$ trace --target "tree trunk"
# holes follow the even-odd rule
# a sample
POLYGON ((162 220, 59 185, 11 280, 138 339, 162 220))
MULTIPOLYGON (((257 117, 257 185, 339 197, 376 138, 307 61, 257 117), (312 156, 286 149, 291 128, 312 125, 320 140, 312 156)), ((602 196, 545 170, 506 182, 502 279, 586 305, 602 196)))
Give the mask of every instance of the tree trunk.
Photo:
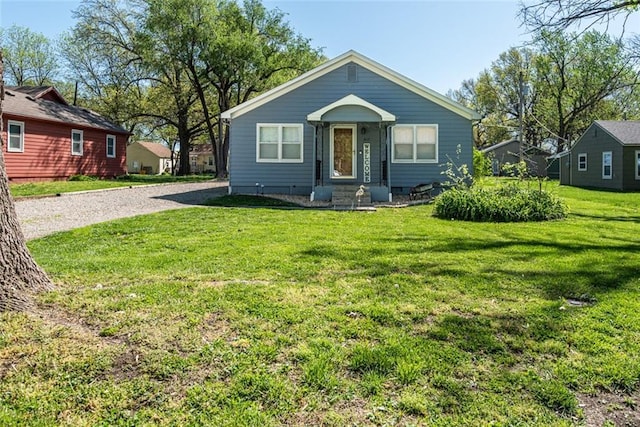
POLYGON ((4 87, 2 54, 0 51, 0 312, 7 311, 20 311, 27 310, 30 306, 30 295, 35 292, 53 289, 53 284, 42 269, 38 266, 28 250, 17 216, 12 198, 10 194, 4 159, 4 142, 2 136, 3 129, 2 110, 2 101, 4 97, 4 87))

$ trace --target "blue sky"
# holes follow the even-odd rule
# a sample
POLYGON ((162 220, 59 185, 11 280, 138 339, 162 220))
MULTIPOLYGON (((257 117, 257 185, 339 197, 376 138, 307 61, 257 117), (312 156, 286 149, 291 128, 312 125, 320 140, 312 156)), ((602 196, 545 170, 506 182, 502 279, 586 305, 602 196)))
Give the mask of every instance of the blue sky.
MULTIPOLYGON (((523 45, 531 38, 517 17, 518 0, 425 0, 403 1, 377 0, 262 0, 268 8, 277 8, 286 13, 290 24, 303 36, 312 39, 312 46, 324 48, 325 56, 332 58, 352 49, 432 89, 444 94, 450 89, 457 89, 464 79, 474 78, 503 52, 511 47, 523 45)), ((73 26, 72 10, 76 9, 81 2, 69 0, 0 0, 0 25, 5 28, 14 24, 27 27, 53 38, 73 26)), ((637 26, 627 24, 627 28, 640 28, 640 20, 636 20, 637 26)))

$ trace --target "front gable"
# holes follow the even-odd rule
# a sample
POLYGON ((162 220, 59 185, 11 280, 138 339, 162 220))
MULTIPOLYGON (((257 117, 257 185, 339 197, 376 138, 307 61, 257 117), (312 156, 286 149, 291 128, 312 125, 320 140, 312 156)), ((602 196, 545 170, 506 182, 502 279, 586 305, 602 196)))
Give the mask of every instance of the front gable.
POLYGON ((478 120, 482 118, 475 112, 448 98, 364 56, 352 50, 321 65, 298 77, 259 96, 222 113, 222 119, 234 119, 277 98, 282 96, 326 75, 339 70, 348 82, 355 84, 361 81, 360 70, 367 70, 380 76, 389 81, 439 105, 469 120, 478 120))

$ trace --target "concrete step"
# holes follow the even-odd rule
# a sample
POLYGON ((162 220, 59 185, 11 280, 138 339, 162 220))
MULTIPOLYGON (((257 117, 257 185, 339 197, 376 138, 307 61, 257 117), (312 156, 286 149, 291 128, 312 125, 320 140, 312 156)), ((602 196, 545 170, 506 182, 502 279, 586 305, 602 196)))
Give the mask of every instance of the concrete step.
POLYGON ((334 186, 332 194, 332 203, 334 206, 351 207, 358 207, 371 206, 371 194, 365 187, 363 195, 357 195, 357 193, 360 189, 360 186, 350 185, 341 185, 337 186, 334 186))

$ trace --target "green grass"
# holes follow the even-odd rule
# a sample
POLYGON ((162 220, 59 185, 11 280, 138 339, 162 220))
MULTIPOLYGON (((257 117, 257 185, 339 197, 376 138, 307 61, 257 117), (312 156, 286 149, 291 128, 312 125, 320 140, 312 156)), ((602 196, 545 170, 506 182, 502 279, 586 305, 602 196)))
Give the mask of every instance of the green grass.
POLYGON ((411 425, 577 425, 585 420, 579 397, 611 390, 630 394, 628 407, 635 407, 640 383, 640 240, 638 234, 640 195, 589 191, 563 187, 556 190, 571 209, 568 220, 521 224, 471 223, 433 218, 430 204, 404 209, 380 209, 376 213, 205 207, 173 211, 101 224, 28 242, 31 250, 56 283, 58 290, 38 297, 43 316, 0 313, 0 425, 10 425, 411 425), (583 308, 569 305, 566 298, 581 298, 592 302, 583 308))
POLYGON ((195 182, 213 179, 210 175, 175 176, 165 175, 140 175, 133 174, 113 179, 99 179, 88 177, 74 177, 75 180, 61 181, 50 181, 23 183, 10 184, 10 189, 11 193, 14 198, 48 196, 65 193, 80 191, 96 190, 150 184, 180 182, 195 182))

